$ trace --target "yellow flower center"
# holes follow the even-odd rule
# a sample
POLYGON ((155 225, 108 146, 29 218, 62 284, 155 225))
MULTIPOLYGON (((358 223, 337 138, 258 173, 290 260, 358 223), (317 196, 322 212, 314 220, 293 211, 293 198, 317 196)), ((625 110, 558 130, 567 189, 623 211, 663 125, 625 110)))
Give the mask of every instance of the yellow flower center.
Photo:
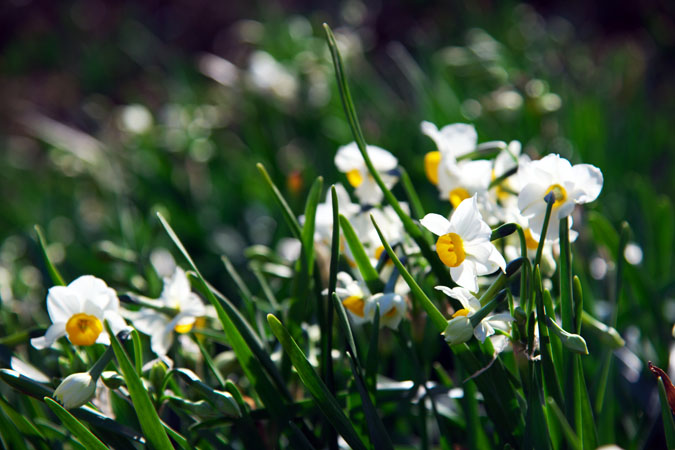
POLYGON ((77 313, 68 320, 66 324, 66 331, 69 339, 74 345, 85 346, 93 345, 102 331, 103 327, 101 322, 97 317, 83 313, 77 313))
POLYGON ((362 297, 358 296, 351 296, 343 300, 343 306, 354 314, 360 317, 364 317, 364 311, 365 303, 362 297))
POLYGON ((531 231, 528 227, 527 229, 524 230, 525 239, 526 243, 526 248, 532 250, 537 250, 538 248, 539 242, 533 238, 531 231))
POLYGON ((454 208, 457 208, 462 201, 466 199, 471 197, 469 193, 466 189, 460 187, 452 190, 449 194, 449 200, 454 208))
POLYGON ((375 251, 374 256, 375 254, 375 259, 379 260, 381 256, 385 249, 383 245, 380 245, 375 251))
POLYGON ((192 323, 184 324, 178 324, 174 327, 174 331, 178 333, 188 333, 193 328, 194 322, 190 322, 192 323))
POLYGON ((385 314, 384 315, 385 318, 391 318, 395 316, 397 312, 397 311, 396 307, 393 307, 392 309, 385 314))
POLYGON ((363 181, 363 177, 358 169, 352 169, 347 172, 346 175, 348 182, 355 188, 356 188, 361 185, 363 181))
POLYGON ((566 201, 567 195, 565 188, 558 184, 554 184, 550 186, 546 192, 545 196, 549 194, 549 193, 553 193, 555 201, 552 208, 560 207, 559 206, 566 201))
POLYGON ((433 151, 426 154, 424 158, 424 165, 425 173, 427 177, 432 184, 437 185, 438 183, 438 168, 440 163, 441 157, 441 153, 438 151, 433 151))
POLYGON ((462 316, 468 316, 469 312, 469 310, 465 308, 462 308, 454 313, 452 316, 452 318, 454 318, 462 316))
POLYGON ((457 233, 449 233, 439 237, 436 244, 436 250, 441 260, 446 266, 453 267, 457 267, 465 260, 466 256, 463 246, 463 240, 457 233))

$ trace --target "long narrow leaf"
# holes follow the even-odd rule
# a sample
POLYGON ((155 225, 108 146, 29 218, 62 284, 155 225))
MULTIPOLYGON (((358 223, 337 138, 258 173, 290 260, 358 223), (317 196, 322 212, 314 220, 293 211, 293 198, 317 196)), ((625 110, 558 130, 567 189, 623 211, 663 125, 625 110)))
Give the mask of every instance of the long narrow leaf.
POLYGON ((581 360, 581 356, 576 354, 572 362, 574 370, 574 405, 575 427, 583 448, 597 448, 597 433, 590 400, 585 382, 581 360))
POLYGON ((302 235, 301 227, 293 212, 281 193, 272 180, 269 174, 265 168, 260 162, 256 166, 274 195, 275 199, 280 206, 284 217, 295 238, 301 239, 302 235))
POLYGON ((675 448, 675 424, 673 420, 673 414, 669 405, 666 393, 664 382, 662 378, 659 376, 657 380, 658 384, 659 396, 663 423, 667 446, 670 449, 675 448))
POLYGON ((171 443, 150 398, 150 396, 143 383, 132 364, 126 352, 106 321, 105 323, 106 329, 111 338, 111 343, 119 366, 121 370, 142 430, 147 440, 148 444, 157 449, 167 448, 171 448, 171 443))
POLYGON ((315 400, 321 411, 336 430, 352 448, 365 450, 366 448, 335 398, 328 390, 314 370, 302 351, 283 325, 274 315, 268 314, 267 319, 271 329, 290 358, 301 380, 315 400))
POLYGON ((339 215, 339 219, 340 227, 359 271, 368 286, 369 290, 373 293, 382 291, 384 285, 375 269, 372 265, 366 252, 356 233, 347 218, 343 215, 339 215))
MULTIPOLYGON (((94 450, 107 450, 107 447, 90 431, 62 406, 50 398, 48 397, 44 397, 44 401, 47 405, 61 421, 64 425, 87 449, 94 450)), ((171 445, 168 439, 167 442, 171 445)))
POLYGON ((40 249, 44 259, 47 270, 54 285, 65 286, 66 284, 63 278, 56 267, 52 262, 49 256, 47 248, 47 243, 45 239, 43 231, 39 225, 35 225, 34 228, 36 232, 40 249))

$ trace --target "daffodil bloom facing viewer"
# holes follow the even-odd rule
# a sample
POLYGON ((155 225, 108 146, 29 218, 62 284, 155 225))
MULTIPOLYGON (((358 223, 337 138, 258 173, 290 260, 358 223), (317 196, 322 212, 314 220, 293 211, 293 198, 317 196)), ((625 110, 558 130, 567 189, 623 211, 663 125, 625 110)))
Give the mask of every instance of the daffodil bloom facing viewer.
POLYGON ((154 353, 161 357, 166 356, 173 340, 173 333, 186 333, 190 331, 198 318, 206 315, 206 309, 200 298, 192 292, 187 276, 181 268, 177 267, 171 278, 165 278, 163 290, 159 299, 155 300, 146 299, 146 303, 151 302, 156 307, 152 308, 143 308, 136 312, 132 312, 128 314, 134 325, 138 330, 151 337, 151 347, 154 353), (173 314, 168 314, 162 311, 161 308, 173 310, 173 314))
POLYGON ((113 332, 116 333, 126 328, 126 324, 119 313, 119 300, 114 290, 108 287, 104 281, 91 275, 86 275, 78 278, 66 286, 55 286, 49 289, 47 299, 47 310, 52 323, 44 336, 31 339, 31 344, 38 349, 50 347, 62 336, 66 336, 72 344, 80 346, 88 346, 98 343, 109 345, 110 339, 104 327, 104 320, 108 321, 113 332))
POLYGON ((519 182, 522 188, 518 198, 518 206, 523 216, 529 220, 529 225, 534 239, 539 240, 545 216, 547 206, 545 198, 548 194, 553 194, 554 200, 551 216, 554 225, 548 227, 546 239, 558 239, 558 228, 554 222, 569 216, 572 212, 576 204, 588 203, 596 199, 602 190, 603 180, 602 172, 595 166, 588 164, 579 164, 572 166, 570 162, 556 154, 550 154, 541 159, 522 164, 518 170, 519 182))
POLYGON ((478 299, 467 290, 461 287, 451 288, 444 286, 436 286, 435 289, 439 290, 450 297, 454 298, 461 303, 462 308, 454 313, 444 333, 446 341, 452 345, 468 341, 473 334, 482 344, 486 338, 494 334, 495 330, 492 325, 503 324, 513 321, 513 319, 509 313, 501 313, 486 317, 474 328, 471 326, 470 317, 482 308, 478 299))
POLYGON ((436 251, 442 262, 450 268, 450 273, 454 281, 461 286, 473 292, 478 292, 477 276, 490 274, 500 268, 504 271, 506 264, 504 258, 490 241, 491 229, 482 218, 478 208, 476 195, 461 202, 453 213, 449 220, 438 214, 428 214, 420 221, 422 225, 437 236, 436 251))
MULTIPOLYGON (((380 203, 384 195, 372 176, 369 172, 364 159, 360 152, 356 143, 353 142, 339 148, 336 154, 334 162, 339 171, 345 173, 348 181, 351 186, 355 188, 355 193, 357 197, 362 204, 376 205, 380 203)), ((389 151, 373 145, 367 145, 367 153, 376 171, 378 172, 387 188, 391 188, 396 182, 398 177, 390 173, 398 166, 398 160, 389 151)))

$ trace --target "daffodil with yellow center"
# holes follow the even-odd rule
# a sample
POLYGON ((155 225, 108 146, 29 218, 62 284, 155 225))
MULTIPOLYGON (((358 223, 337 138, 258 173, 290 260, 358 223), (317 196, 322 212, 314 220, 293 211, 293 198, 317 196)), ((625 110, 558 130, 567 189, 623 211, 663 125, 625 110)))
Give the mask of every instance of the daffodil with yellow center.
POLYGON ((126 324, 119 313, 119 301, 114 290, 108 287, 104 281, 89 275, 78 277, 67 286, 56 286, 49 289, 47 300, 47 309, 52 323, 44 336, 32 339, 30 344, 39 349, 50 347, 62 336, 66 336, 72 344, 80 346, 89 346, 96 343, 109 344, 110 339, 103 326, 103 322, 107 320, 111 327, 112 331, 116 333, 126 328, 126 324))
POLYGON ((554 241, 558 238, 559 227, 554 224, 559 220, 571 215, 576 204, 582 204, 590 202, 596 199, 602 190, 603 180, 602 172, 596 167, 588 164, 577 164, 573 166, 569 161, 556 154, 550 154, 541 159, 520 164, 518 171, 518 181, 522 188, 518 197, 518 207, 523 217, 527 219, 534 239, 539 240, 545 216, 547 206, 545 198, 548 194, 553 194, 554 198, 551 215, 551 219, 553 226, 549 226, 545 238, 554 241))
POLYGON ((364 314, 365 302, 362 296, 358 295, 353 295, 348 297, 342 301, 344 307, 353 314, 360 318, 364 318, 364 314))
POLYGON ((504 258, 490 241, 491 229, 482 218, 477 206, 477 197, 474 196, 461 202, 455 210, 449 220, 439 214, 428 214, 419 222, 426 228, 439 237, 436 246, 436 252, 443 263, 450 268, 450 273, 454 281, 459 285, 473 292, 478 291, 477 276, 486 275, 495 271, 499 268, 504 269, 506 264, 504 258))
MULTIPOLYGON (((345 146, 339 148, 334 159, 335 164, 339 171, 345 174, 350 185, 355 188, 355 193, 357 197, 362 204, 376 205, 382 202, 383 194, 375 180, 369 172, 364 159, 355 143, 353 142, 345 146)), ((373 145, 367 145, 366 150, 373 165, 387 187, 390 188, 395 184, 399 177, 391 173, 398 166, 398 161, 389 151, 373 145)))
POLYGON ((143 308, 136 312, 129 312, 128 316, 139 331, 151 337, 151 349, 161 358, 166 356, 173 341, 173 333, 183 334, 190 332, 198 319, 206 314, 205 306, 199 297, 191 291, 190 283, 184 271, 177 266, 172 277, 164 279, 164 287, 159 299, 145 299, 144 302, 153 307, 143 308))

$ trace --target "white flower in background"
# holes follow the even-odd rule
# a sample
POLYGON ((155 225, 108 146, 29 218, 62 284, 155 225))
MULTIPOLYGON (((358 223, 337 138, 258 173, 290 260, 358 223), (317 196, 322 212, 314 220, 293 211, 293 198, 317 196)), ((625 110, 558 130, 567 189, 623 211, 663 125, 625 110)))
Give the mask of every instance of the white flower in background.
MULTIPOLYGON (((339 171, 345 173, 348 181, 355 189, 355 193, 361 203, 373 205, 379 204, 383 198, 383 194, 379 187, 370 173, 360 152, 356 143, 353 142, 339 148, 334 159, 335 164, 339 171)), ((397 168, 398 160, 390 152, 374 145, 368 145, 367 148, 368 155, 375 169, 380 175, 385 185, 390 189, 396 182, 398 177, 388 172, 397 168)))
POLYGON ((259 50, 252 53, 249 62, 249 69, 248 76, 253 87, 264 93, 269 93, 280 100, 286 102, 293 102, 297 96, 299 88, 297 79, 293 73, 286 67, 277 61, 269 53, 259 50))
POLYGON ((128 316, 138 330, 151 337, 151 347, 154 353, 161 357, 166 356, 173 339, 173 333, 187 333, 192 329, 197 319, 206 314, 206 309, 200 298, 192 292, 189 281, 185 273, 180 267, 176 267, 174 274, 171 278, 165 278, 163 290, 159 299, 153 300, 144 298, 144 302, 153 304, 154 308, 142 308, 138 311, 128 311, 128 316), (173 309, 173 314, 162 312, 161 308, 173 309))
POLYGON ((495 332, 493 325, 505 324, 514 320, 509 313, 501 313, 486 317, 474 328, 471 326, 470 317, 482 308, 478 299, 474 296, 466 289, 461 287, 449 288, 445 286, 436 286, 435 289, 439 290, 445 294, 461 302, 462 308, 454 313, 444 333, 446 341, 452 344, 465 342, 469 340, 472 333, 482 344, 486 338, 494 334, 495 332))
POLYGON ((422 132, 434 141, 438 150, 427 153, 424 159, 424 167, 427 178, 435 185, 439 183, 439 170, 443 161, 450 165, 455 164, 458 157, 471 152, 475 150, 477 142, 477 133, 475 128, 471 125, 461 123, 446 125, 440 131, 435 124, 427 121, 423 121, 420 127, 422 132))
POLYGON ((55 390, 53 396, 67 409, 71 409, 79 407, 88 402, 95 395, 97 381, 89 372, 73 373, 65 378, 55 390))
POLYGON ((354 280, 347 272, 339 272, 337 275, 337 282, 336 293, 344 306, 351 316, 355 325, 359 325, 368 321, 365 314, 365 309, 366 301, 370 294, 364 282, 358 280, 354 280))
MULTIPOLYGON (((331 190, 327 194, 325 202, 317 205, 315 220, 315 233, 314 240, 330 248, 332 243, 333 219, 333 211, 331 190)), ((348 193, 342 184, 338 183, 335 186, 338 203, 338 207, 339 213, 349 220, 361 210, 361 206, 352 202, 348 193)), ((305 222, 304 215, 299 217, 299 221, 303 226, 305 222)))
POLYGON ((471 197, 476 194, 482 198, 486 195, 491 180, 492 166, 491 161, 485 160, 471 160, 455 162, 454 159, 442 159, 438 171, 438 186, 440 198, 450 202, 455 209, 462 201, 471 197))
MULTIPOLYGON (((393 246, 401 242, 405 236, 403 224, 399 217, 391 206, 388 205, 383 208, 372 208, 353 216, 350 222, 357 236, 363 245, 364 249, 371 260, 371 264, 375 265, 384 251, 384 247, 372 222, 371 214, 389 244, 393 246)), ((407 203, 401 201, 400 206, 405 213, 409 214, 409 208, 407 203)), ((350 251, 346 251, 345 254, 348 260, 353 260, 350 251)))
POLYGON ((114 290, 108 287, 104 281, 91 275, 86 275, 78 278, 66 286, 55 286, 49 289, 47 299, 47 310, 52 323, 43 337, 31 339, 31 344, 38 349, 50 347, 62 336, 67 336, 72 344, 82 346, 88 346, 98 343, 109 345, 110 339, 103 325, 104 320, 108 321, 113 332, 117 333, 126 328, 126 324, 119 313, 119 301, 114 290))
POLYGON ((407 309, 407 305, 403 296, 397 293, 379 293, 370 297, 366 302, 364 309, 364 315, 369 322, 373 322, 377 308, 379 304, 380 318, 379 324, 381 328, 385 326, 391 329, 397 329, 400 322, 403 318, 407 309))
POLYGON ((549 193, 553 193, 555 201, 551 213, 551 218, 546 237, 548 239, 558 239, 557 221, 571 215, 576 204, 588 203, 596 199, 600 193, 603 183, 603 174, 597 167, 587 164, 579 164, 572 166, 569 161, 556 154, 550 154, 539 160, 520 165, 518 173, 519 182, 522 187, 518 199, 518 205, 523 216, 529 220, 529 227, 535 240, 539 239, 544 220, 547 205, 544 199, 549 193))
POLYGON ((436 251, 442 262, 450 268, 450 273, 454 281, 461 286, 473 292, 478 292, 477 276, 490 274, 499 268, 505 269, 505 261, 503 257, 490 241, 491 231, 490 227, 484 222, 478 209, 476 196, 461 202, 448 221, 445 217, 437 214, 428 214, 420 221, 423 226, 439 237, 436 244, 436 251))

